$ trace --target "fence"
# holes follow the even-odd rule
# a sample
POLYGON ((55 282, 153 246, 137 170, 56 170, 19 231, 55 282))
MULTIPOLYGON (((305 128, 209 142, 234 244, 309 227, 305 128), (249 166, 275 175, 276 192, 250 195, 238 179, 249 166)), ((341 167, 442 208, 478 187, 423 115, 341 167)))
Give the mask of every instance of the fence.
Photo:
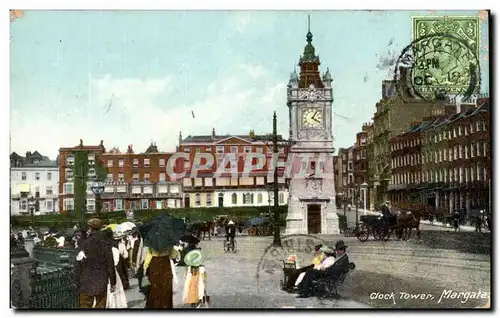
POLYGON ((30 279, 31 293, 28 302, 28 308, 33 309, 78 308, 78 292, 75 284, 74 275, 74 262, 76 262, 76 250, 72 249, 50 248, 36 246, 33 250, 33 255, 38 263, 36 269, 31 271, 30 279))

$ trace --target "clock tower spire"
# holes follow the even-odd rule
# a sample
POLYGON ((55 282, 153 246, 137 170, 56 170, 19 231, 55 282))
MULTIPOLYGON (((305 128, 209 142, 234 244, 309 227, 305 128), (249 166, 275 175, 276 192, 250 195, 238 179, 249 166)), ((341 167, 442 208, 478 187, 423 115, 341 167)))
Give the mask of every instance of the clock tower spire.
POLYGON ((315 55, 315 49, 313 45, 312 46, 313 35, 310 30, 310 16, 308 16, 308 31, 306 35, 306 39, 307 43, 304 49, 303 55, 301 56, 299 61, 300 71, 300 75, 299 88, 308 88, 312 84, 317 88, 323 88, 324 86, 320 76, 319 69, 320 62, 319 57, 315 55))
POLYGON ((290 179, 286 234, 339 234, 339 228, 335 205, 335 192, 333 162, 332 108, 333 99, 332 94, 332 77, 328 69, 323 76, 320 76, 319 66, 320 60, 312 44, 313 36, 310 27, 310 17, 308 17, 308 31, 306 35, 307 44, 299 61, 300 71, 298 76, 294 70, 290 77, 287 88, 287 104, 289 111, 291 148, 290 153, 294 159, 290 179))

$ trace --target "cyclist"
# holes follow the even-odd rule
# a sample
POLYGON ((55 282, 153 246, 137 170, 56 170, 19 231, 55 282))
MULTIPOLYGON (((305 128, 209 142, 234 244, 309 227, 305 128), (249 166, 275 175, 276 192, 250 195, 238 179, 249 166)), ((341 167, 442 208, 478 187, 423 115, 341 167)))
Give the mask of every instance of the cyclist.
POLYGON ((234 248, 234 240, 236 233, 236 229, 235 224, 231 219, 226 226, 226 241, 230 242, 229 241, 229 238, 231 238, 231 243, 234 248))

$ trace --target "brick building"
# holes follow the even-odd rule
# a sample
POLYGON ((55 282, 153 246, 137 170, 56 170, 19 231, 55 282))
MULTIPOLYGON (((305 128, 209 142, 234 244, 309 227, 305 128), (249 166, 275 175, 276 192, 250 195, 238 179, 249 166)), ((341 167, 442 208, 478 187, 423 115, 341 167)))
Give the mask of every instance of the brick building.
MULTIPOLYGON (((60 148, 60 190, 61 196, 60 211, 70 211, 74 209, 74 186, 75 178, 74 171, 75 153, 79 151, 89 152, 88 157, 89 166, 87 178, 86 205, 87 211, 95 211, 95 199, 91 189, 93 181, 96 176, 95 165, 97 159, 107 171, 107 177, 105 181, 105 190, 102 196, 102 212, 109 211, 131 209, 154 209, 182 207, 182 188, 179 180, 171 180, 166 171, 166 166, 172 153, 159 152, 156 146, 152 143, 144 153, 134 153, 132 146, 128 147, 127 152, 123 153, 114 147, 108 153, 102 143, 97 146, 84 146, 82 142, 78 147, 60 148)), ((173 172, 182 172, 182 160, 176 160, 173 172)))
POLYGON ((488 99, 479 99, 477 107, 462 105, 459 113, 449 116, 434 118, 425 118, 422 122, 413 124, 407 132, 391 139, 392 180, 394 184, 390 187, 392 204, 404 208, 413 207, 423 208, 441 215, 447 215, 458 209, 466 217, 474 216, 480 209, 488 209, 490 205, 491 158, 490 131, 490 115, 488 99))
MULTIPOLYGON (((268 141, 271 135, 255 135, 252 129, 247 135, 217 135, 214 128, 211 135, 189 136, 183 139, 180 133, 179 138, 179 145, 177 151, 189 153, 190 161, 185 163, 185 170, 187 174, 183 180, 184 200, 186 206, 195 207, 220 207, 243 206, 262 206, 273 205, 273 197, 272 188, 273 178, 268 176, 268 159, 262 169, 251 171, 246 177, 242 174, 245 168, 245 154, 252 153, 264 153, 269 160, 273 154, 272 144, 268 141), (216 179, 214 175, 224 155, 230 153, 238 155, 238 175, 235 177, 230 174, 223 174, 216 179), (214 157, 214 165, 209 169, 200 170, 196 176, 190 176, 192 165, 197 152, 211 153, 214 157)), ((286 205, 288 201, 287 183, 283 175, 284 169, 279 169, 278 183, 279 187, 279 205, 286 205)), ((287 161, 287 147, 282 144, 279 148, 279 161, 287 161)), ((227 163, 226 168, 230 168, 230 163, 227 163)), ((254 158, 253 165, 258 161, 254 158)))
MULTIPOLYGON (((375 208, 379 207, 381 203, 389 199, 388 189, 392 181, 391 170, 391 150, 389 146, 389 140, 394 137, 404 132, 412 123, 425 117, 436 116, 445 116, 454 114, 457 107, 444 100, 437 100, 430 102, 420 99, 412 97, 404 90, 396 90, 398 83, 395 81, 383 81, 382 86, 382 98, 376 105, 376 111, 373 116, 373 124, 369 149, 370 171, 371 178, 368 183, 369 184, 372 202, 375 208)), ((405 77, 405 69, 401 69, 402 76, 405 77)))

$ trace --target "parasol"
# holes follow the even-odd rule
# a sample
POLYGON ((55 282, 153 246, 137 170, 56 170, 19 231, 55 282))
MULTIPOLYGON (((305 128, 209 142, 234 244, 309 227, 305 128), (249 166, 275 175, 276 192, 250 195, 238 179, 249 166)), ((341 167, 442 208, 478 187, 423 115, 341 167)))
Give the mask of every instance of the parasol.
POLYGON ((125 232, 130 231, 135 228, 136 228, 136 225, 134 223, 130 222, 124 222, 118 226, 120 230, 120 231, 125 232))
POLYGON ((110 230, 115 231, 117 226, 119 225, 117 224, 110 224, 106 226, 105 229, 112 229, 110 230))
POLYGON ((167 215, 154 216, 150 221, 139 228, 139 231, 144 240, 144 245, 149 247, 158 252, 164 252, 178 243, 180 237, 184 234, 186 227, 183 220, 167 215))

